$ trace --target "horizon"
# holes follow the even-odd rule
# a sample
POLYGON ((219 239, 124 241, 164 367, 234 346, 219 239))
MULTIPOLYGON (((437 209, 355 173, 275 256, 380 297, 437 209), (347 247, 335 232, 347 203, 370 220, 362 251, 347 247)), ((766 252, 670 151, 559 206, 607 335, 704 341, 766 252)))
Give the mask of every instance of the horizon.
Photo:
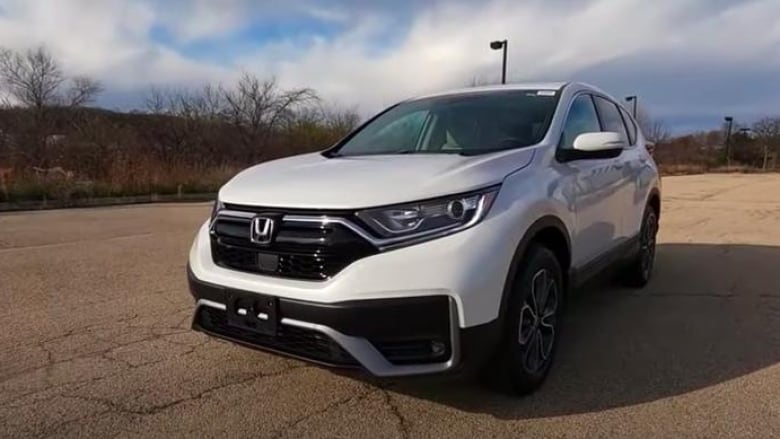
POLYGON ((744 124, 780 112, 780 22, 780 3, 769 0, 660 0, 656 2, 597 0, 576 3, 572 0, 534 1, 517 4, 504 0, 487 1, 361 2, 350 0, 273 2, 186 0, 167 2, 152 0, 109 0, 96 5, 85 0, 27 2, 19 0, 0 0, 0 41, 6 47, 18 51, 44 44, 69 73, 99 78, 106 90, 95 103, 102 108, 126 111, 143 107, 144 94, 150 87, 195 88, 207 83, 231 83, 244 71, 266 78, 275 76, 283 88, 312 87, 324 100, 339 106, 354 108, 364 118, 404 98, 467 86, 470 82, 495 83, 500 79, 501 55, 487 46, 491 40, 509 39, 507 83, 541 80, 578 80, 596 85, 618 98, 638 94, 641 107, 653 118, 663 121, 674 135, 718 129, 727 115, 744 124))

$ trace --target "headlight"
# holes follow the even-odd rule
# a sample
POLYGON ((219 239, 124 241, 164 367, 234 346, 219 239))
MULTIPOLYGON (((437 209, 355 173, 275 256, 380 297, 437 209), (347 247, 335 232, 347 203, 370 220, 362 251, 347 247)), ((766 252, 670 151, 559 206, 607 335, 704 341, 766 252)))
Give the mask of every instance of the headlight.
POLYGON ((362 211, 356 214, 374 233, 390 243, 429 237, 452 233, 473 226, 483 219, 490 208, 498 192, 499 187, 492 187, 485 190, 435 199, 362 211))

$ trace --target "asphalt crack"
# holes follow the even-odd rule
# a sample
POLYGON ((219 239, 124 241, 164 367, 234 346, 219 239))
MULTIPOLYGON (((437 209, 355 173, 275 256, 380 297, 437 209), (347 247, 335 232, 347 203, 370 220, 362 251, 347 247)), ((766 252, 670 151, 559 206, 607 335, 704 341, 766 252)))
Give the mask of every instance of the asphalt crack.
POLYGON ((390 412, 396 420, 401 437, 405 439, 411 437, 410 430, 408 423, 406 419, 401 412, 398 406, 394 402, 390 393, 387 389, 381 388, 381 391, 383 395, 385 404, 388 408, 390 412))
MULTIPOLYGON (((158 340, 190 348, 178 355, 190 354, 199 347, 207 344, 208 340, 194 345, 172 341, 165 338, 174 335, 191 333, 191 329, 184 329, 176 327, 136 326, 127 325, 123 328, 131 330, 137 329, 150 331, 152 335, 125 343, 116 342, 112 337, 106 337, 95 328, 103 328, 102 324, 94 324, 79 328, 70 329, 66 333, 35 342, 35 346, 43 351, 46 359, 44 364, 20 370, 0 378, 0 385, 15 378, 42 370, 46 370, 47 381, 52 367, 81 359, 101 357, 108 360, 122 362, 131 368, 136 368, 149 363, 134 365, 121 359, 110 356, 112 352, 122 348, 158 340), (108 344, 107 348, 75 355, 58 360, 54 359, 55 353, 50 346, 55 343, 60 342, 70 337, 80 335, 88 335, 101 342, 108 344), (163 332, 154 332, 155 328, 166 330, 163 332)), ((138 314, 132 315, 116 322, 118 323, 126 323, 138 318, 138 314)), ((46 384, 51 384, 48 380, 46 384)))
POLYGON ((37 435, 35 437, 43 438, 50 437, 56 432, 66 426, 85 421, 89 419, 98 418, 106 414, 111 412, 111 408, 106 409, 98 412, 61 422, 54 425, 42 431, 37 435))
POLYGON ((350 403, 362 401, 369 396, 374 393, 382 389, 375 389, 368 385, 363 385, 361 390, 356 394, 345 397, 335 401, 318 410, 315 411, 295 420, 281 428, 272 435, 273 438, 281 438, 288 432, 304 424, 315 417, 325 414, 332 410, 350 403))
MULTIPOLYGON (((70 398, 105 404, 114 412, 131 415, 142 416, 154 415, 176 406, 192 401, 209 397, 210 395, 223 389, 235 386, 240 386, 261 379, 281 376, 289 374, 298 370, 311 367, 307 365, 295 365, 278 372, 257 374, 235 381, 224 383, 209 387, 189 396, 173 400, 164 404, 154 405, 138 410, 128 408, 111 400, 104 398, 71 394, 62 394, 61 397, 70 398)), ((76 392, 81 389, 77 389, 72 392, 76 392)))

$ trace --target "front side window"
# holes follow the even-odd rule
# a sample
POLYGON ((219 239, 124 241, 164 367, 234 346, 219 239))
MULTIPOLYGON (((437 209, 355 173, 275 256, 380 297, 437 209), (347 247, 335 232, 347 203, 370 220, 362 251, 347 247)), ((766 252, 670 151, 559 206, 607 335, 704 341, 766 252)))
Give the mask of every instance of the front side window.
POLYGON ((328 153, 332 156, 350 156, 384 154, 416 154, 451 153, 471 155, 524 147, 539 143, 547 132, 558 102, 559 94, 553 90, 507 90, 427 98, 401 103, 377 117, 341 144, 328 153))
POLYGON ((596 132, 600 132, 601 128, 593 101, 590 95, 579 95, 573 102, 570 108, 561 138, 560 147, 564 149, 572 149, 575 140, 580 134, 596 132))
POLYGON ((603 127, 603 131, 608 132, 615 132, 621 135, 626 144, 630 143, 622 117, 619 112, 617 105, 610 101, 601 97, 595 96, 594 98, 603 127))

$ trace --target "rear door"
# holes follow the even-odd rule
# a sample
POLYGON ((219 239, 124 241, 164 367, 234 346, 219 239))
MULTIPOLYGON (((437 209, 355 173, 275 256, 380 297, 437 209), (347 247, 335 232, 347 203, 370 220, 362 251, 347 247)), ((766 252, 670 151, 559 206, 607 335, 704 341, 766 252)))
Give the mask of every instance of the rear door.
POLYGON ((631 180, 631 194, 628 201, 630 205, 623 217, 624 221, 625 236, 634 237, 639 235, 645 207, 653 179, 649 177, 656 174, 648 152, 646 143, 639 134, 638 126, 633 118, 622 106, 620 111, 627 129, 630 143, 624 152, 628 175, 631 180))

